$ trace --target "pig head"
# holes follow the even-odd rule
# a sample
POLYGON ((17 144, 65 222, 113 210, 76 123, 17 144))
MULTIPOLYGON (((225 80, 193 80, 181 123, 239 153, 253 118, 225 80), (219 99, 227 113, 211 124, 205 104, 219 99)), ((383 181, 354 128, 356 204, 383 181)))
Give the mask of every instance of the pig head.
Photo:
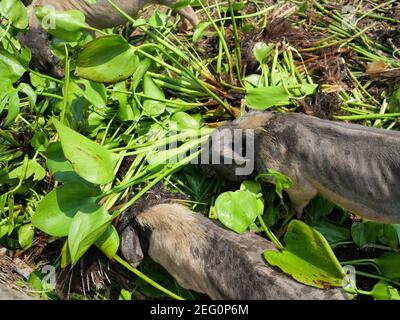
MULTIPOLYGON (((371 128, 360 125, 324 120, 298 113, 252 112, 215 131, 207 144, 209 163, 207 170, 215 173, 224 179, 238 181, 254 177, 271 169, 282 173, 290 178, 294 184, 286 191, 295 210, 299 215, 311 199, 319 193, 325 198, 362 217, 387 223, 400 223, 400 132, 389 130, 371 128), (221 137, 232 136, 241 132, 243 142, 251 135, 254 143, 250 150, 245 152, 234 150, 234 145, 225 142, 221 137), (238 170, 246 163, 254 163, 254 171, 242 175, 238 170), (212 159, 220 158, 220 163, 214 164, 212 159), (223 165, 227 160, 229 165, 223 165)), ((267 182, 274 183, 274 179, 266 178, 267 182)))

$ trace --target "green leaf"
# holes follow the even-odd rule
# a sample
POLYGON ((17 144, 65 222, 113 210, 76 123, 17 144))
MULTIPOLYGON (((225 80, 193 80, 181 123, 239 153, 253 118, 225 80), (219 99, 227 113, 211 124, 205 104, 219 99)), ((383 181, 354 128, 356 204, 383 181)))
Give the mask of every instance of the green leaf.
POLYGON ((32 218, 33 225, 40 230, 52 236, 59 237, 63 237, 68 235, 72 220, 78 212, 89 213, 97 212, 101 207, 96 202, 97 197, 102 193, 99 189, 93 186, 76 182, 70 182, 55 189, 46 195, 37 208, 35 213, 32 218))
POLYGON ((398 236, 397 231, 394 225, 390 225, 372 221, 367 221, 363 222, 353 223, 351 228, 351 232, 352 238, 354 242, 358 247, 362 247, 368 244, 374 244, 379 242, 385 245, 389 246, 394 249, 398 248, 398 236))
POLYGON ((184 112, 176 112, 171 118, 171 122, 174 123, 175 127, 176 127, 177 131, 192 130, 199 129, 201 126, 201 122, 190 115, 184 112))
MULTIPOLYGON (((144 77, 144 94, 149 97, 154 98, 165 100, 165 95, 163 91, 158 87, 150 76, 147 73, 144 77)), ((157 116, 161 114, 165 111, 165 104, 157 100, 146 99, 143 104, 143 110, 147 116, 157 116)))
POLYGON ((259 63, 262 64, 264 61, 272 51, 274 47, 274 45, 272 45, 268 46, 266 43, 262 42, 257 42, 259 43, 256 43, 253 49, 253 52, 254 56, 259 63))
POLYGON ((33 242, 34 235, 35 233, 34 228, 32 224, 28 224, 21 226, 18 230, 18 241, 22 249, 27 249, 31 247, 33 242))
POLYGON ((125 289, 121 289, 118 299, 119 300, 132 300, 132 293, 129 291, 125 289))
POLYGON ((55 11, 45 7, 40 6, 35 8, 36 15, 42 26, 47 32, 56 37, 64 40, 69 42, 73 42, 77 41, 81 38, 82 34, 82 29, 86 27, 84 14, 80 11, 76 10, 59 11, 55 11))
POLYGON ((240 234, 244 233, 251 224, 256 220, 259 209, 257 198, 252 193, 238 190, 240 191, 222 193, 215 201, 215 209, 219 220, 228 228, 240 234))
POLYGON ((395 112, 399 112, 400 108, 400 85, 397 85, 389 95, 387 100, 388 102, 389 111, 395 113, 395 112))
POLYGON ((105 86, 103 83, 99 83, 82 79, 77 81, 81 88, 83 87, 82 91, 86 100, 90 102, 94 107, 99 108, 105 108, 107 103, 107 95, 105 86))
POLYGON ((377 265, 379 269, 385 277, 394 280, 400 280, 400 254, 398 253, 384 253, 381 257, 377 258, 374 259, 375 264, 377 265))
POLYGON ((98 82, 112 83, 124 80, 130 77, 135 71, 139 63, 139 59, 135 53, 135 48, 128 43, 122 36, 116 35, 111 35, 98 38, 88 43, 78 56, 76 63, 76 68, 75 73, 76 75, 86 79, 98 82))
POLYGON ((279 172, 271 169, 268 170, 269 173, 263 173, 259 175, 256 177, 256 181, 258 181, 261 179, 265 180, 268 182, 275 184, 275 191, 279 196, 282 200, 283 198, 282 191, 288 189, 292 186, 292 182, 290 178, 279 172))
POLYGON ((28 14, 26 9, 23 3, 19 0, 2 0, 0 3, 0 14, 5 17, 12 22, 15 27, 19 29, 24 29, 28 27, 28 14))
POLYGON ((35 148, 35 150, 41 152, 46 151, 48 144, 48 139, 45 133, 41 131, 37 130, 31 140, 31 146, 35 148))
POLYGON ((260 110, 266 110, 274 106, 279 106, 288 105, 291 103, 290 96, 287 91, 283 86, 269 86, 271 87, 251 88, 247 89, 246 99, 246 103, 249 108, 260 110))
POLYGON ((114 170, 118 160, 118 156, 101 146, 62 124, 58 120, 53 119, 54 124, 60 137, 62 147, 65 157, 70 161, 75 172, 84 179, 95 184, 106 184, 112 181, 115 177, 114 170))
POLYGON ((344 274, 341 266, 334 254, 325 238, 320 233, 301 221, 297 220, 291 220, 284 238, 286 245, 285 249, 281 252, 273 251, 268 251, 264 252, 264 256, 267 262, 272 265, 280 268, 284 272, 291 275, 295 279, 300 282, 315 287, 320 288, 341 287, 344 274))
POLYGON ((133 106, 137 107, 136 106, 136 104, 132 98, 131 103, 128 102, 128 95, 122 92, 127 92, 127 88, 125 80, 114 85, 112 96, 112 99, 118 101, 118 114, 117 112, 118 118, 122 121, 133 121, 138 119, 139 114, 138 114, 133 106))
POLYGON ((166 25, 168 21, 168 17, 166 14, 162 13, 157 10, 155 10, 152 15, 149 19, 149 25, 156 29, 160 29, 166 26, 166 25))
MULTIPOLYGON (((289 92, 282 84, 278 86, 273 86, 257 88, 248 88, 246 91, 246 102, 249 107, 253 109, 262 110, 266 110, 272 107, 277 106, 289 105, 294 97, 295 99, 295 95, 289 92)), ((302 93, 303 97, 314 93, 318 85, 310 84, 302 84, 299 89, 302 93)))
POLYGON ((372 291, 371 290, 371 295, 377 300, 400 300, 400 296, 398 290, 391 285, 383 281, 379 281, 374 287, 372 291))
POLYGON ((39 181, 44 179, 46 173, 44 168, 35 160, 33 159, 28 160, 28 161, 26 169, 25 169, 24 164, 21 165, 16 168, 6 175, 1 176, 0 178, 0 182, 10 182, 15 179, 20 179, 24 173, 25 170, 25 172, 24 180, 28 179, 32 177, 34 181, 39 181))
POLYGON ((192 37, 193 44, 194 43, 196 43, 203 35, 206 30, 211 24, 210 22, 206 21, 202 21, 197 25, 192 37))
POLYGON ((10 124, 19 114, 20 112, 20 100, 18 95, 18 91, 15 89, 13 89, 8 92, 7 98, 6 96, 5 100, 7 101, 6 103, 8 107, 8 113, 6 119, 6 125, 10 124))
POLYGON ((34 108, 36 104, 37 98, 37 96, 34 89, 29 85, 25 83, 20 83, 17 89, 18 91, 23 93, 27 96, 31 107, 34 108))
POLYGON ((350 240, 351 236, 349 229, 341 227, 331 223, 319 221, 317 221, 313 223, 312 222, 311 227, 312 227, 320 232, 330 243, 334 243, 344 241, 350 240))
POLYGON ((120 240, 119 235, 117 231, 113 225, 109 225, 106 231, 101 235, 99 239, 96 240, 95 244, 109 259, 113 259, 115 255, 116 255, 120 245, 120 240))
POLYGON ((0 49, 0 82, 5 82, 11 84, 15 83, 23 75, 26 70, 19 60, 13 55, 1 48, 0 49))
POLYGON ((71 164, 65 157, 61 145, 60 141, 49 144, 46 153, 47 157, 46 164, 47 167, 50 171, 53 176, 56 180, 64 183, 74 181, 82 183, 86 181, 83 179, 74 172, 71 164))
POLYGON ((260 183, 249 180, 244 180, 246 181, 243 181, 240 187, 240 190, 252 193, 257 196, 261 196, 262 194, 262 188, 260 183))
POLYGON ((313 221, 320 220, 321 218, 326 216, 330 214, 333 210, 335 206, 334 204, 319 195, 310 201, 309 205, 306 208, 308 215, 311 219, 313 221))
POLYGON ((72 265, 75 265, 80 258, 95 242, 98 239, 104 234, 111 222, 112 218, 104 207, 97 206, 97 210, 92 210, 96 207, 93 206, 91 211, 88 212, 80 210, 72 219, 68 234, 68 246, 72 265))

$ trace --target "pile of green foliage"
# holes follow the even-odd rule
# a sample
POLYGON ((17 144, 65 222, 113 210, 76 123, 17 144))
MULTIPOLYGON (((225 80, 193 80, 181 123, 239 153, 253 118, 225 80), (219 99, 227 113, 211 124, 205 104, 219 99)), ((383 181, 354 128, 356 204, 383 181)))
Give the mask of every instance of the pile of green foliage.
MULTIPOLYGON (((201 145, 213 130, 207 124, 229 120, 250 109, 284 112, 297 111, 389 129, 397 129, 400 104, 400 87, 396 84, 400 63, 399 35, 394 31, 400 20, 389 16, 396 1, 370 1, 368 11, 360 7, 353 8, 353 21, 341 11, 341 2, 333 5, 326 1, 305 1, 268 3, 264 1, 191 2, 204 21, 192 32, 179 32, 179 23, 167 12, 156 10, 147 18, 130 19, 125 29, 95 30, 102 35, 94 39, 80 11, 52 12, 38 9, 38 19, 51 16, 57 27, 47 31, 53 35, 52 49, 65 66, 65 79, 57 79, 29 68, 31 56, 29 49, 22 47, 16 35, 28 29, 27 9, 20 0, 0 0, 0 244, 14 250, 35 250, 38 235, 47 235, 46 242, 63 242, 59 256, 51 263, 58 268, 76 265, 90 247, 96 246, 109 258, 122 264, 139 276, 138 290, 148 296, 159 296, 159 291, 176 299, 176 284, 153 273, 151 264, 142 266, 141 270, 150 277, 127 265, 118 255, 119 237, 113 223, 121 213, 160 181, 170 190, 191 196, 187 203, 195 210, 208 210, 211 219, 217 219, 235 232, 264 232, 280 248, 282 252, 265 252, 265 259, 304 283, 318 287, 342 286, 344 276, 348 292, 372 296, 377 299, 399 299, 400 263, 399 245, 400 226, 354 219, 341 209, 321 198, 314 199, 306 209, 302 221, 294 219, 283 190, 292 183, 278 172, 269 172, 277 181, 276 187, 262 191, 259 181, 247 181, 237 190, 227 190, 221 181, 204 177, 190 162, 198 156, 201 145), (378 24, 386 28, 389 36, 376 39, 378 24), (357 289, 355 274, 363 280, 357 289), (156 287, 157 291, 149 290, 148 284, 156 287), (163 283, 163 288, 153 280, 163 283)), ((179 288, 180 295, 193 297, 179 288)))

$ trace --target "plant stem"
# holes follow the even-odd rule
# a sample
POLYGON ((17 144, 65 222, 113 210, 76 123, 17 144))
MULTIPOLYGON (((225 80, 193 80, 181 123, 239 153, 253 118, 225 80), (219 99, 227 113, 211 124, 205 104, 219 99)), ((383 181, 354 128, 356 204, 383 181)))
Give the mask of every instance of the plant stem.
POLYGON ((277 238, 265 224, 260 213, 258 213, 258 219, 260 223, 261 227, 262 225, 263 230, 271 241, 275 244, 275 246, 281 250, 285 248, 284 247, 277 238))
POLYGON ((159 284, 141 272, 136 268, 133 267, 128 263, 120 257, 117 255, 112 259, 114 260, 127 269, 149 284, 166 294, 170 297, 176 300, 185 300, 185 299, 178 295, 172 292, 159 284))

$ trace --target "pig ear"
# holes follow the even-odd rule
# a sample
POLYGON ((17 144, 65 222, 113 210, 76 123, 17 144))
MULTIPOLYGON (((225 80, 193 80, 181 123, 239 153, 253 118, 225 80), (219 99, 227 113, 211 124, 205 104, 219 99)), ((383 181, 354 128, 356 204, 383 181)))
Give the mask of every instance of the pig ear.
POLYGON ((120 249, 121 247, 121 252, 124 257, 133 267, 137 267, 141 262, 143 260, 144 256, 137 231, 131 226, 127 226, 121 233, 121 242, 120 249))

